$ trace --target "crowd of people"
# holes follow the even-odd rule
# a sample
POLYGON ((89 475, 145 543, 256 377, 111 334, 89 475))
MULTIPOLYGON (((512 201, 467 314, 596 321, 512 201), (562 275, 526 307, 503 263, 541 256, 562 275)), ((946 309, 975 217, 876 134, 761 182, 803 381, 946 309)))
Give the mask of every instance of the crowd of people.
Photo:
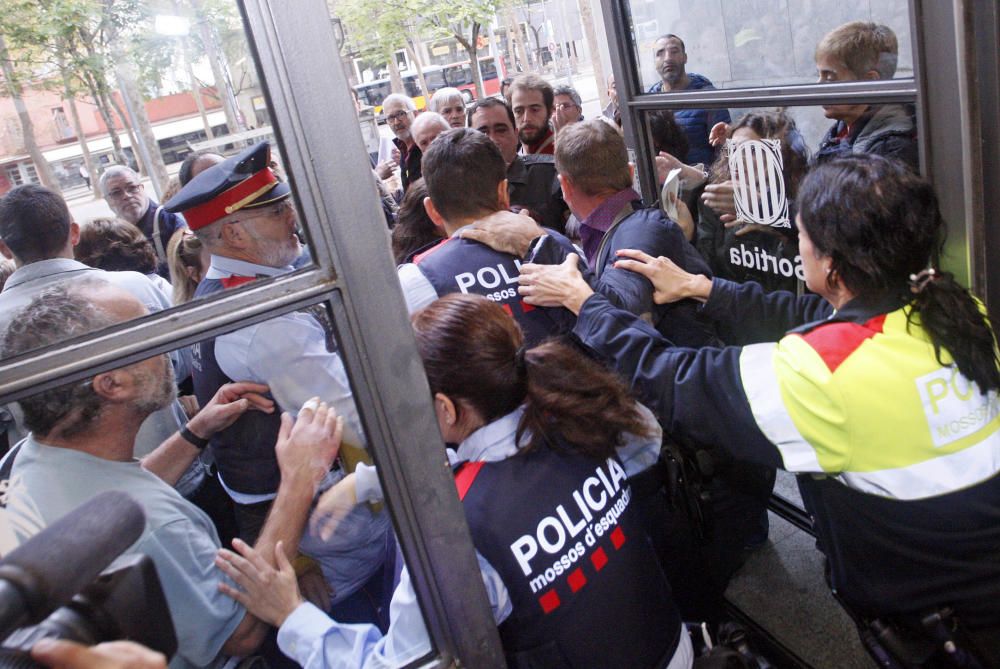
MULTIPOLYGON (((903 105, 830 105, 823 108, 833 125, 812 151, 786 111, 751 112, 733 120, 725 109, 692 109, 650 116, 657 179, 680 184, 659 203, 644 203, 633 182, 616 94, 598 118, 585 119, 579 93, 526 72, 505 83, 503 97, 467 102, 456 88, 438 90, 422 114, 406 95, 390 94, 381 106, 396 149, 390 159, 370 165, 407 308, 442 436, 508 667, 690 667, 699 662, 683 621, 722 622, 725 586, 750 552, 768 541, 767 504, 778 468, 795 473, 828 566, 828 580, 861 629, 889 630, 881 644, 922 667, 1000 666, 1000 370, 996 341, 982 304, 939 266, 945 230, 934 191, 918 173, 914 112, 903 105), (739 194, 764 186, 729 156, 746 142, 777 146, 786 227, 743 218, 739 194)), ((398 667, 432 651, 413 583, 397 548, 373 457, 327 310, 314 306, 275 317, 3 406, 8 452, 1 464, 7 516, 20 542, 106 489, 127 491, 146 512, 146 530, 128 552, 149 555, 162 583, 179 645, 171 666, 219 666, 228 657, 263 656, 272 666, 398 667)), ((60 196, 40 186, 22 185, 0 198, 0 252, 13 263, 0 294, 0 356, 7 358, 294 269, 310 261, 290 192, 263 142, 233 156, 193 153, 181 166, 177 188, 158 204, 129 167, 109 167, 98 184, 115 217, 76 224, 60 196)), ((892 78, 899 46, 887 26, 854 21, 829 32, 815 50, 822 82, 892 78)), ((98 666, 109 657, 130 666, 162 667, 166 658, 129 644, 85 648, 44 642, 34 657, 53 666, 98 666)), ((671 33, 654 41, 655 94, 712 88, 708 78, 688 71, 685 42, 671 33)))

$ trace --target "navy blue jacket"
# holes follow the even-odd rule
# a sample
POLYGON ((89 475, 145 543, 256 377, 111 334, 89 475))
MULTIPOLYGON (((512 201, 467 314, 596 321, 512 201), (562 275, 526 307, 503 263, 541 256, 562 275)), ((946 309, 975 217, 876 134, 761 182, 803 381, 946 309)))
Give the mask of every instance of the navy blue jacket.
POLYGON ((498 571, 512 599, 512 614, 498 627, 509 667, 516 669, 544 667, 662 668, 676 650, 681 620, 667 583, 643 529, 641 518, 621 464, 615 458, 603 461, 543 447, 499 461, 466 463, 456 478, 476 550, 498 571))
MULTIPOLYGON (((703 163, 706 167, 714 162, 716 155, 716 149, 707 142, 712 126, 719 122, 731 123, 731 117, 727 109, 681 109, 673 111, 675 120, 684 131, 688 140, 689 150, 686 157, 677 156, 678 159, 687 164, 703 163)), ((700 74, 688 73, 689 83, 684 91, 703 90, 715 90, 714 86, 709 79, 700 74)), ((648 93, 663 93, 663 82, 660 81, 649 88, 648 93)))
POLYGON ((177 229, 186 227, 186 223, 181 215, 163 210, 159 211, 159 230, 158 239, 154 239, 154 216, 159 206, 157 202, 150 198, 149 206, 146 211, 136 225, 151 243, 157 256, 157 274, 168 280, 170 279, 169 270, 165 254, 171 237, 177 229), (160 254, 157 250, 160 247, 165 255, 160 254), (159 247, 156 245, 159 240, 159 247))
POLYGON ((639 249, 655 257, 662 256, 669 258, 690 273, 712 275, 711 271, 696 250, 686 241, 680 228, 656 207, 636 210, 607 232, 604 250, 594 261, 594 270, 599 276, 594 288, 616 306, 638 315, 649 314, 652 323, 662 335, 676 345, 696 347, 718 343, 711 323, 698 315, 698 304, 691 299, 668 305, 655 305, 653 301, 653 286, 647 279, 636 273, 613 267, 617 249, 639 249))
MULTIPOLYGON (((850 488, 838 477, 799 476, 804 501, 814 517, 821 548, 830 560, 832 583, 855 610, 867 616, 925 614, 941 606, 951 606, 971 629, 980 630, 1000 626, 1000 568, 995 556, 1000 555, 1000 474, 951 493, 916 499, 892 499, 850 488)), ((783 468, 779 449, 771 439, 791 439, 789 434, 764 435, 746 392, 752 378, 743 378, 743 365, 754 353, 737 347, 692 350, 673 347, 645 323, 607 303, 597 293, 583 304, 574 333, 584 344, 609 361, 628 378, 660 418, 664 431, 684 441, 691 440, 725 449, 739 459, 783 468)), ((852 301, 835 313, 816 296, 799 297, 783 292, 767 294, 756 284, 735 285, 715 279, 708 308, 731 328, 743 322, 746 342, 773 342, 791 325, 800 333, 817 331, 833 321, 859 323, 900 306, 852 301)), ((768 406, 775 398, 755 397, 756 406, 768 406)))

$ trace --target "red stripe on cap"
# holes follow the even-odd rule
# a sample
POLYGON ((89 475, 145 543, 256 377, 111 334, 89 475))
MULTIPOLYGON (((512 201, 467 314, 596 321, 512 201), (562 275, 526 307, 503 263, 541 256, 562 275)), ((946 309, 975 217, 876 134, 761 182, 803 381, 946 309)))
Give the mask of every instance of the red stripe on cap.
POLYGON ((458 493, 459 499, 463 500, 471 487, 475 479, 485 463, 482 460, 477 462, 468 462, 463 465, 455 475, 455 482, 458 493))
POLYGON ((836 322, 820 326, 802 336, 805 341, 817 352, 826 364, 831 372, 835 372, 842 363, 867 340, 883 332, 885 318, 884 314, 875 317, 863 324, 843 322, 836 322))
POLYGON ((568 578, 568 583, 572 592, 577 592, 586 585, 587 579, 581 567, 579 567, 572 572, 571 572, 568 578))
POLYGON ((268 167, 248 178, 216 196, 209 201, 195 206, 182 212, 190 230, 198 230, 240 209, 250 202, 241 203, 253 194, 277 183, 277 178, 268 167))
POLYGON ((622 527, 618 527, 611 533, 610 537, 613 545, 616 550, 621 548, 621 547, 625 542, 625 536, 621 528, 622 527))

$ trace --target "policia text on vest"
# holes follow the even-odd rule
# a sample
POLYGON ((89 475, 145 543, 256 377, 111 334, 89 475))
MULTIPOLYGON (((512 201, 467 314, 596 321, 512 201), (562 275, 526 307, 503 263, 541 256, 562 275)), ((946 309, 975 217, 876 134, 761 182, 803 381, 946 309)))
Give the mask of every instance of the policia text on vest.
POLYGON ((551 565, 538 572, 530 581, 531 590, 535 594, 554 581, 589 553, 595 568, 607 560, 607 552, 601 547, 595 548, 599 538, 611 532, 611 544, 617 548, 623 540, 617 520, 631 502, 631 489, 622 485, 627 477, 621 465, 615 459, 608 459, 603 465, 596 468, 593 475, 587 478, 579 489, 573 491, 571 504, 558 504, 551 514, 539 520, 534 533, 522 535, 511 544, 510 549, 526 577, 531 577, 538 567, 531 562, 539 555, 539 547, 547 556, 559 555, 551 565))

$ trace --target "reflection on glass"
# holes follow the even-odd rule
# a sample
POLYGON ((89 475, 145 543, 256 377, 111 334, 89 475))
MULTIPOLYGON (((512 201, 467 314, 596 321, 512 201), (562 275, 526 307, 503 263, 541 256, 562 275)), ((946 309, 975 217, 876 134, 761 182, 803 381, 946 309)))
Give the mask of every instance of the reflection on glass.
MULTIPOLYGON (((23 29, 5 32, 3 48, 12 54, 4 76, 25 82, 12 92, 28 107, 32 128, 23 127, 7 91, 0 101, 0 120, 12 130, 0 144, 6 167, 0 178, 0 194, 23 185, 44 184, 67 202, 70 218, 81 226, 85 248, 67 252, 55 244, 20 259, 21 263, 76 258, 87 265, 113 271, 133 270, 145 274, 173 301, 184 302, 194 297, 192 288, 208 270, 187 234, 184 216, 163 206, 193 177, 251 146, 268 140, 272 145, 271 168, 281 181, 287 178, 281 169, 269 111, 236 4, 185 0, 175 3, 83 3, 70 18, 51 7, 29 3, 10 10, 5 19, 23 29), (39 59, 51 65, 39 79, 39 59), (172 251, 177 251, 175 272, 170 271, 172 251), (32 58, 16 56, 31 48, 32 58), (37 152, 44 160, 24 157, 37 152), (156 264, 147 266, 150 252, 156 264), (63 30, 68 21, 76 30, 63 30)), ((51 273, 41 265, 26 274, 51 273)), ((304 251, 298 264, 309 263, 310 255, 304 251)), ((24 271, 13 282, 21 285, 24 271)))
POLYGON ((650 112, 647 117, 656 153, 654 160, 660 187, 675 169, 680 182, 680 195, 693 215, 696 228, 695 244, 716 276, 737 281, 756 281, 769 290, 804 290, 801 260, 799 256, 794 204, 798 186, 809 166, 854 153, 871 153, 898 159, 918 170, 918 149, 913 107, 908 105, 859 105, 733 110, 733 123, 715 128, 711 140, 718 148, 718 157, 705 171, 680 160, 671 151, 685 148, 676 139, 680 130, 670 111, 650 112), (769 157, 748 149, 748 142, 764 142, 776 148, 777 155, 769 157), (785 210, 792 227, 775 226, 785 210))
MULTIPOLYGON (((274 544, 281 539, 301 578, 302 595, 338 620, 385 627, 395 555, 388 513, 382 503, 355 402, 335 339, 329 309, 319 304, 206 340, 168 355, 156 356, 42 393, 4 409, 12 443, 31 432, 15 459, 9 509, 15 508, 16 540, 21 541, 101 490, 116 488, 132 494, 147 511, 147 532, 157 540, 138 544, 136 549, 152 557, 165 589, 178 640, 178 655, 204 666, 219 652, 251 653, 260 639, 252 635, 233 646, 226 640, 246 611, 217 588, 223 573, 212 567, 217 549, 237 537, 259 548, 261 558, 274 563, 274 544), (322 497, 322 511, 309 523, 310 506, 322 497), (344 417, 342 438, 338 440, 335 416, 344 417), (52 481, 59 481, 61 495, 50 495, 52 481)), ((90 278, 55 284, 29 302, 2 339, 5 353, 12 356, 141 317, 149 310, 125 287, 90 278)), ((253 612, 280 626, 255 599, 243 603, 253 612)), ((414 600, 410 623, 422 630, 422 618, 414 600)))
MULTIPOLYGON (((909 28, 908 2, 904 0, 877 2, 869 0, 729 0, 719 3, 684 3, 631 0, 630 4, 636 59, 643 91, 659 92, 661 83, 670 91, 669 80, 682 68, 701 75, 720 88, 811 83, 817 81, 817 46, 826 35, 838 27, 853 21, 868 22, 887 27, 898 39, 897 57, 898 65, 894 74, 882 74, 881 78, 912 76, 912 50, 909 28), (664 61, 656 59, 659 38, 668 34, 676 35, 685 45, 684 52, 664 61)), ((863 72, 855 78, 864 78, 863 72)))

